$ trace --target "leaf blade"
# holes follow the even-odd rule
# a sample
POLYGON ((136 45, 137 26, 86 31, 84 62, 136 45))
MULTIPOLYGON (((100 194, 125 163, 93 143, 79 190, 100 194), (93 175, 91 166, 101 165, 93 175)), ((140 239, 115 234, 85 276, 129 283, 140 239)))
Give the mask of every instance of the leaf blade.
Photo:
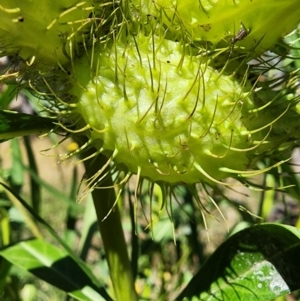
POLYGON ((0 110, 0 142, 1 142, 17 137, 21 136, 34 135, 40 135, 48 133, 58 127, 57 126, 54 120, 50 118, 21 113, 5 110, 0 110))
POLYGON ((270 300, 300 288, 300 283, 297 282, 300 276, 300 262, 297 260, 300 249, 300 231, 293 227, 276 224, 261 224, 243 230, 232 236, 219 247, 216 251, 206 262, 202 268, 192 279, 176 300, 190 300, 192 299, 210 301, 220 300, 224 301, 229 300, 265 301, 270 300))
POLYGON ((106 298, 104 288, 101 286, 97 287, 77 262, 72 258, 68 254, 65 250, 62 250, 51 244, 41 239, 32 239, 34 240, 23 241, 0 250, 0 255, 4 257, 6 260, 15 265, 30 272, 39 278, 56 287, 70 294, 79 300, 91 301, 95 300, 94 297, 97 296, 97 300, 111 300, 110 298, 106 298), (89 297, 93 295, 93 299, 89 297))

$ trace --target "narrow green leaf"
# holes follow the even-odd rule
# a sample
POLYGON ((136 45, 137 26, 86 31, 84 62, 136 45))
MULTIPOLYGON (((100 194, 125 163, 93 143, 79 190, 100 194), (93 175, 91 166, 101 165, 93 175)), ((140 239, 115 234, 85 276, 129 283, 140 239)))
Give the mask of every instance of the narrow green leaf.
POLYGON ((24 171, 22 167, 23 163, 22 153, 20 147, 18 139, 12 139, 10 142, 11 147, 12 161, 12 165, 10 171, 10 181, 12 185, 18 189, 19 189, 23 186, 24 180, 24 171))
POLYGON ((284 186, 289 186, 289 188, 285 189, 286 192, 294 198, 300 201, 300 183, 298 179, 298 175, 293 168, 294 167, 290 164, 283 164, 281 167, 281 174, 285 175, 284 176, 280 176, 280 180, 281 180, 284 186))
POLYGON ((3 293, 7 284, 8 277, 11 266, 11 263, 9 262, 5 259, 1 257, 0 258, 0 296, 3 296, 3 293))
POLYGON ((81 289, 81 290, 70 292, 69 295, 74 298, 81 301, 87 301, 102 300, 104 299, 99 299, 99 295, 95 290, 88 286, 81 289))
MULTIPOLYGON (((69 246, 75 245, 77 235, 76 232, 76 225, 75 227, 78 217, 78 209, 75 209, 74 206, 68 206, 67 215, 65 219, 66 227, 65 233, 64 234, 65 240, 69 246)), ((76 199, 77 187, 78 183, 77 182, 78 175, 77 174, 77 169, 75 166, 72 173, 72 178, 70 188, 69 198, 75 202, 73 203, 76 203, 76 199)))
POLYGON ((84 260, 86 259, 87 255, 92 243, 92 239, 94 235, 95 232, 98 231, 97 222, 96 211, 95 213, 93 202, 90 196, 86 199, 85 210, 83 218, 81 234, 78 250, 80 251, 80 257, 84 260))
MULTIPOLYGON (((40 206, 41 200, 41 185, 40 185, 34 180, 32 176, 30 176, 30 183, 31 203, 34 210, 38 213, 39 213, 40 206)), ((29 164, 31 170, 38 176, 38 169, 35 158, 33 150, 33 146, 31 145, 30 138, 28 137, 24 137, 24 145, 25 147, 28 160, 28 166, 29 164)), ((22 168, 24 168, 23 165, 22 168)))
POLYGON ((3 246, 7 245, 10 243, 11 235, 11 227, 9 215, 6 209, 1 207, 0 208, 0 245, 3 246))
POLYGON ((300 250, 300 230, 294 227, 277 224, 260 224, 243 230, 232 236, 220 246, 210 258, 206 262, 202 268, 192 279, 176 300, 180 300, 225 301, 245 300, 250 301, 268 301, 277 297, 283 295, 300 288, 300 262, 299 258, 300 250))
POLYGON ((2 110, 0 113, 0 142, 11 139, 15 137, 30 135, 41 135, 49 132, 54 130, 57 126, 54 119, 49 118, 36 116, 12 111, 2 110))
POLYGON ((0 97, 0 110, 2 110, 7 109, 9 105, 16 95, 18 91, 18 90, 15 85, 8 85, 6 89, 5 90, 1 92, 0 97))

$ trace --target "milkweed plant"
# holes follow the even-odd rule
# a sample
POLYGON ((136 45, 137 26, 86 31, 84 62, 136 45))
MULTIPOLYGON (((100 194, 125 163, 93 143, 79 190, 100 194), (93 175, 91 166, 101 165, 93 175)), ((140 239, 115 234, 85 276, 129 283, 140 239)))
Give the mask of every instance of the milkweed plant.
MULTIPOLYGON (((139 198, 147 182, 147 193, 153 203, 158 190, 162 200, 161 206, 167 209, 171 224, 173 224, 172 209, 178 186, 185 188, 197 204, 206 228, 205 216, 210 214, 201 197, 201 190, 223 217, 212 192, 225 195, 227 190, 243 187, 264 191, 268 188, 256 186, 250 179, 273 172, 288 165, 293 151, 300 143, 299 97, 298 24, 300 20, 299 0, 118 0, 51 0, 32 1, 0 0, 0 54, 9 58, 9 64, 0 77, 3 84, 12 85, 17 92, 28 91, 40 102, 40 108, 51 127, 36 129, 36 133, 54 132, 77 143, 77 148, 58 156, 58 162, 66 162, 75 156, 85 165, 86 173, 77 196, 79 201, 92 194, 113 288, 112 298, 105 293, 99 293, 99 299, 94 299, 73 294, 78 300, 144 300, 136 291, 135 279, 122 229, 118 203, 128 183, 133 180, 134 215, 141 209, 139 198)), ((205 269, 194 277, 174 300, 268 300, 300 288, 291 279, 296 275, 286 269, 286 274, 279 273, 278 267, 269 270, 268 276, 260 263, 273 256, 287 264, 286 258, 276 253, 279 248, 296 250, 298 233, 294 228, 273 229, 274 223, 256 226, 232 236, 206 263, 205 269), (234 251, 239 256, 248 251, 258 257, 245 268, 243 258, 233 256, 234 251), (282 231, 282 237, 294 237, 292 247, 273 234, 272 230, 282 231), (262 274, 259 284, 245 272, 262 274), (269 286, 262 294, 258 291, 266 278, 269 286), (233 257, 243 262, 244 270, 232 263, 233 257), (209 269, 216 261, 220 262, 215 271, 209 269), (235 286, 233 281, 245 281, 249 281, 235 286), (270 247, 264 247, 261 234, 270 247)), ((13 138, 3 131, 2 140, 13 138)), ((29 134, 21 127, 18 136, 29 134)), ((13 123, 16 114, 7 117, 13 123)), ((150 230, 152 216, 148 217, 150 230)), ((279 188, 284 190, 285 183, 279 188)))

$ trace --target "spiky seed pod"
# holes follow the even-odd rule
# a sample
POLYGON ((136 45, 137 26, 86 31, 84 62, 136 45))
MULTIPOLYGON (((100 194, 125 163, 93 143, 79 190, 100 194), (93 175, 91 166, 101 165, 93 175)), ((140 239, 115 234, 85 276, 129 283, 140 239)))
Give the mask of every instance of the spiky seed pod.
POLYGON ((239 46, 247 52, 253 52, 260 55, 274 45, 279 39, 293 30, 300 21, 300 9, 298 0, 278 0, 275 2, 271 0, 258 1, 240 0, 195 1, 193 0, 159 0, 153 1, 149 0, 139 1, 132 0, 137 6, 141 2, 140 6, 143 13, 162 19, 162 22, 166 24, 167 31, 171 32, 170 36, 176 39, 183 39, 186 41, 200 41, 207 46, 211 43, 215 46, 221 42, 226 42, 222 45, 239 46), (153 6, 150 8, 148 2, 154 2, 153 6))
POLYGON ((254 165, 257 160, 267 152, 271 154, 278 141, 267 140, 271 137, 272 125, 284 115, 288 105, 278 106, 276 116, 267 115, 268 119, 260 120, 260 113, 252 99, 252 90, 229 76, 225 76, 207 65, 206 59, 202 62, 200 57, 189 56, 179 43, 156 37, 139 35, 128 39, 119 39, 110 47, 95 48, 90 57, 83 57, 80 61, 74 62, 74 88, 70 92, 77 101, 72 106, 72 111, 83 118, 82 131, 89 135, 90 143, 129 173, 136 173, 155 182, 162 181, 169 183, 184 182, 190 184, 201 181, 216 182, 233 174, 241 175, 254 165))
MULTIPOLYGON (((247 81, 247 73, 242 80, 212 68, 208 57, 195 56, 195 51, 184 43, 165 38, 162 34, 165 23, 159 23, 167 16, 167 11, 161 11, 162 15, 152 22, 136 27, 136 21, 143 17, 138 5, 133 5, 136 14, 127 19, 128 15, 133 12, 132 2, 124 2, 117 10, 121 9, 122 20, 118 29, 109 36, 99 37, 96 45, 81 37, 87 32, 95 33, 93 23, 87 20, 89 30, 81 31, 87 11, 95 15, 94 7, 85 6, 91 2, 72 2, 67 10, 61 3, 51 9, 51 17, 39 24, 38 36, 44 29, 51 37, 53 45, 46 42, 44 47, 28 42, 28 48, 24 38, 19 40, 18 53, 25 59, 31 56, 38 57, 51 66, 51 74, 38 69, 33 78, 28 79, 31 88, 51 100, 51 107, 57 107, 56 111, 66 119, 76 121, 72 126, 72 133, 84 132, 89 138, 88 146, 96 146, 97 153, 104 153, 117 165, 129 173, 136 173, 155 182, 161 181, 169 183, 183 182, 191 184, 201 181, 216 182, 233 174, 241 175, 254 166, 256 161, 266 154, 270 154, 287 140, 288 148, 299 137, 291 136, 277 139, 276 132, 282 131, 285 126, 277 126, 279 119, 282 125, 285 116, 293 116, 294 121, 297 114, 286 114, 292 106, 290 103, 272 101, 274 111, 263 109, 268 106, 260 101, 260 94, 252 95, 255 91, 247 81), (70 37, 75 39, 70 45, 78 40, 78 45, 83 44, 85 56, 75 57, 75 46, 70 47, 70 53, 65 52, 64 44, 52 32, 57 31, 67 25, 68 33, 67 41, 70 37), (52 66, 54 60, 60 66, 67 60, 61 71, 52 66), (53 46, 61 50, 60 56, 53 50, 53 46), (52 47, 48 54, 47 47, 52 47), (74 132, 75 123, 78 129, 74 132), (64 12, 59 14, 59 9, 64 12)), ((223 1, 219 1, 204 11, 213 17, 223 1)), ((35 25, 36 19, 30 19, 30 11, 24 7, 24 16, 30 20, 27 30, 35 25)), ((1 12, 6 16, 18 12, 13 9, 1 7, 1 12)), ((245 2, 234 3, 234 9, 245 9, 245 2)), ((174 23, 172 20, 167 30, 172 32, 174 23)), ((180 34, 189 34, 185 28, 180 34)), ((166 2, 160 1, 155 5, 162 5, 166 2)), ((230 1, 228 6, 231 10, 233 5, 230 1)), ((43 5, 51 5, 47 1, 43 5)))
POLYGON ((100 0, 89 0, 84 2, 76 0, 50 1, 28 1, 2 0, 0 7, 0 55, 17 55, 29 64, 36 63, 40 63, 45 66, 53 66, 62 65, 68 62, 75 57, 83 54, 84 48, 89 47, 88 43, 94 38, 105 36, 106 32, 105 28, 109 27, 109 17, 113 9, 113 2, 109 2, 100 0))

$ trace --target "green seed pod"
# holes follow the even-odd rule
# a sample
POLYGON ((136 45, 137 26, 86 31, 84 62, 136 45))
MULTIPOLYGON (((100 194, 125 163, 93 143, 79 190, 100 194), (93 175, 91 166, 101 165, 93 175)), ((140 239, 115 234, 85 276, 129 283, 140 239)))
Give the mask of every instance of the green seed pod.
MULTIPOLYGON (((260 103, 260 96, 247 81, 247 74, 238 80, 234 75, 225 74, 224 69, 216 70, 206 56, 195 56, 195 49, 182 42, 176 42, 161 35, 164 24, 159 22, 168 16, 164 1, 157 1, 157 5, 164 5, 162 17, 136 28, 136 21, 144 15, 136 13, 131 16, 132 23, 126 21, 126 14, 133 12, 132 8, 126 11, 126 5, 134 2, 123 2, 122 15, 123 20, 109 37, 100 35, 99 39, 82 39, 83 14, 94 13, 94 6, 90 9, 90 2, 71 2, 66 10, 66 4, 56 3, 51 13, 51 17, 40 23, 38 33, 47 32, 50 42, 46 41, 44 46, 33 43, 25 44, 25 38, 20 37, 19 46, 12 44, 12 48, 25 60, 32 56, 43 59, 43 64, 49 64, 51 73, 41 72, 37 67, 29 75, 36 78, 29 78, 30 87, 51 101, 51 107, 56 106, 58 114, 65 115, 68 126, 71 120, 75 120, 71 132, 77 124, 76 133, 83 132, 90 138, 87 145, 96 147, 96 153, 102 153, 108 156, 110 160, 130 174, 134 173, 156 182, 176 183, 183 182, 190 184, 202 181, 219 183, 224 178, 233 175, 252 174, 248 171, 263 156, 272 154, 279 146, 290 147, 298 137, 290 136, 278 139, 277 133, 291 133, 298 123, 297 119, 298 113, 289 114, 293 102, 276 102, 279 98, 275 95, 272 110, 263 110, 267 106, 265 102, 260 103), (83 46, 85 55, 74 56, 75 46, 70 48, 70 54, 66 53, 65 45, 57 35, 58 28, 70 29, 68 36, 78 40, 77 46, 83 46), (285 116, 293 116, 293 128, 284 126, 290 120, 285 116), (55 62, 60 68, 51 66, 55 62), (61 68, 63 62, 67 63, 61 68)), ((7 15, 14 14, 20 11, 1 6, 0 10, 6 19, 1 28, 6 28, 8 23, 7 15)), ((22 15, 30 20, 27 30, 32 29, 36 21, 29 13, 22 15)), ((215 16, 214 9, 219 7, 220 1, 203 10, 215 16)), ((235 9, 245 8, 245 2, 234 3, 235 9)), ((89 32, 94 33, 92 23, 87 19, 89 32)), ((173 29, 176 17, 167 31, 173 29)), ((5 48, 8 54, 11 49, 7 43, 5 48)), ((135 5, 135 12, 139 12, 139 6, 135 5)), ((142 11, 150 8, 146 5, 142 7, 142 11)), ((244 63, 242 72, 248 68, 244 63)), ((29 7, 33 8, 35 4, 31 3, 29 7)), ((180 33, 187 34, 188 29, 180 33)), ((214 63, 219 57, 213 57, 214 63)), ((229 8, 234 5, 230 1, 229 8)), ((237 20, 232 16, 233 23, 237 20)), ((112 12, 113 20, 116 15, 112 12)))
MULTIPOLYGON (((162 22, 166 24, 172 35, 178 39, 181 38, 192 41, 203 41, 205 45, 214 44, 229 45, 230 47, 239 46, 247 52, 253 52, 259 54, 267 50, 271 47, 282 37, 290 32, 296 27, 300 20, 299 0, 280 0, 274 1, 270 0, 258 1, 241 0, 237 1, 233 0, 201 1, 187 0, 155 0, 156 8, 147 14, 153 14, 158 18, 162 18, 162 22)), ((146 5, 143 5, 141 10, 145 12, 146 5)))
POLYGON ((190 184, 201 181, 216 182, 233 174, 244 174, 266 152, 270 153, 277 142, 268 141, 273 122, 288 106, 279 107, 277 116, 260 124, 259 111, 252 100, 251 90, 231 77, 222 74, 208 66, 207 62, 199 57, 184 55, 181 44, 172 41, 139 35, 124 42, 120 38, 112 47, 95 49, 91 55, 95 58, 91 60, 85 57, 74 63, 75 85, 71 93, 78 100, 73 106, 72 110, 80 115, 84 121, 82 128, 89 136, 91 144, 111 158, 113 162, 124 167, 130 174, 135 173, 154 181, 163 181, 169 183, 184 182, 190 184))
POLYGON ((105 32, 103 24, 107 21, 106 12, 108 16, 110 9, 108 5, 105 6, 105 1, 95 0, 82 1, 74 0, 52 1, 30 1, 2 0, 0 7, 0 54, 5 55, 17 55, 29 64, 36 63, 41 63, 45 66, 53 66, 62 65, 84 52, 84 47, 87 47, 88 40, 91 40, 91 36, 96 37, 100 34, 99 29, 102 25, 101 32, 103 36, 105 32))

